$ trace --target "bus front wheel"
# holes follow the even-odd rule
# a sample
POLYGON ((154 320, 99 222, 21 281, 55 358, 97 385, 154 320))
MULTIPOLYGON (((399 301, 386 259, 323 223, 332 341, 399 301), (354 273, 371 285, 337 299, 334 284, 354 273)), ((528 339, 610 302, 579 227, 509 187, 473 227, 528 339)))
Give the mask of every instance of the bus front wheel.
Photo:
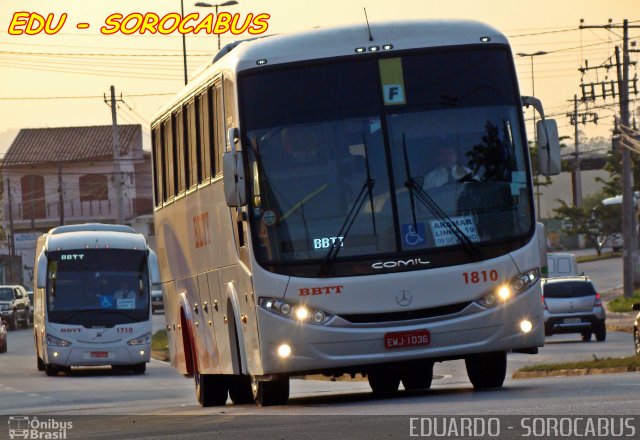
POLYGON ((226 404, 228 393, 228 384, 224 375, 201 374, 197 371, 194 371, 194 377, 196 397, 201 406, 205 407, 218 406, 223 406, 226 404))
POLYGON ((51 364, 45 363, 44 366, 44 370, 47 376, 57 376, 58 374, 61 370, 60 368, 51 364))
POLYGON ((502 386, 506 375, 507 359, 507 355, 505 351, 486 353, 472 355, 466 358, 465 361, 468 376, 475 389, 478 390, 493 388, 497 388, 502 386))
POLYGON ((427 362, 424 366, 420 365, 412 366, 401 374, 401 381, 406 391, 423 390, 430 389, 433 378, 433 362, 427 362))
POLYGON ((261 406, 283 405, 287 403, 289 396, 289 377, 283 377, 269 381, 259 380, 253 376, 251 385, 253 397, 256 403, 261 406))
POLYGON ((373 393, 382 396, 397 393, 400 382, 400 376, 393 371, 383 370, 377 370, 368 373, 367 375, 368 381, 373 393))

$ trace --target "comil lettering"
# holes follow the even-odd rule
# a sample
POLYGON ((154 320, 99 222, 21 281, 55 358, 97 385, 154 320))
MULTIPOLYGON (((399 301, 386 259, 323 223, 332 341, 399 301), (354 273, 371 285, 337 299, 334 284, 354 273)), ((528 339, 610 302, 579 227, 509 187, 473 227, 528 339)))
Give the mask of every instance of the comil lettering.
POLYGON ((393 261, 379 262, 372 264, 372 269, 389 269, 405 267, 425 265, 429 265, 430 261, 426 261, 419 258, 413 258, 415 259, 393 261))

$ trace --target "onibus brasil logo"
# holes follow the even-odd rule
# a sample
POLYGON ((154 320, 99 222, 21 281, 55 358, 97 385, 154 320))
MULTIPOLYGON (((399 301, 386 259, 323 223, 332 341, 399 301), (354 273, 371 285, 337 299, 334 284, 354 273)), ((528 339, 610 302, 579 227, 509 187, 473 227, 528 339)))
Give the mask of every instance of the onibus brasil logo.
POLYGON ((44 420, 40 420, 36 417, 22 416, 11 416, 8 420, 9 435, 10 439, 31 439, 54 440, 62 440, 67 439, 67 432, 72 429, 72 422, 68 421, 61 422, 51 418, 44 420))

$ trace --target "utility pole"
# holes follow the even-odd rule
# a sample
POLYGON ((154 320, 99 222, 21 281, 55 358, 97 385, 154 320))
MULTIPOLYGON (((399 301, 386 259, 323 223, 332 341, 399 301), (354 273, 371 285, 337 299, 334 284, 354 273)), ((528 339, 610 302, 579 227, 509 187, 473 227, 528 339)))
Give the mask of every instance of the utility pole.
MULTIPOLYGON (((625 297, 632 297, 634 289, 634 279, 640 280, 640 274, 638 274, 637 259, 638 245, 635 228, 635 208, 634 204, 633 177, 631 157, 631 152, 626 148, 622 148, 622 168, 623 222, 623 280, 624 286, 623 291, 625 297)), ((620 60, 620 49, 617 45, 615 49, 620 109, 620 124, 629 127, 629 37, 628 32, 629 28, 640 28, 640 26, 629 26, 628 20, 624 19, 622 25, 613 25, 610 20, 609 25, 597 26, 588 26, 580 25, 580 29, 591 28, 603 28, 608 29, 623 28, 622 60, 620 60)))
POLYGON ((64 225, 64 206, 62 180, 62 174, 61 165, 62 164, 58 163, 58 188, 59 202, 59 206, 60 226, 64 225))
POLYGON ((10 178, 7 178, 7 188, 9 207, 9 232, 10 236, 9 241, 9 256, 10 254, 9 263, 9 283, 14 283, 13 267, 13 263, 15 254, 15 242, 14 233, 12 199, 10 178))
POLYGON ((578 114, 578 104, 577 95, 574 95, 574 114, 575 120, 574 127, 575 129, 574 134, 575 156, 575 164, 573 176, 573 196, 574 207, 579 208, 582 206, 582 195, 581 172, 580 166, 579 145, 579 133, 577 120, 578 114))
POLYGON ((119 131, 117 123, 117 113, 115 88, 112 84, 110 88, 111 95, 110 102, 112 117, 113 158, 113 177, 112 179, 116 194, 116 201, 117 223, 122 225, 124 222, 123 197, 122 183, 123 185, 123 179, 120 167, 120 148, 119 131))
POLYGON ((9 214, 9 229, 10 237, 9 246, 10 248, 9 253, 11 256, 15 255, 15 240, 14 236, 13 213, 12 202, 11 185, 10 178, 7 178, 7 187, 9 207, 8 206, 9 214))
POLYGON ((574 125, 574 129, 575 161, 572 172, 573 205, 574 207, 579 208, 582 206, 582 193, 581 170, 579 146, 579 131, 578 126, 580 119, 584 125, 588 122, 592 122, 597 124, 598 118, 598 114, 591 112, 578 112, 578 100, 577 95, 574 95, 573 103, 574 105, 574 109, 572 113, 566 113, 570 120, 570 124, 574 125))

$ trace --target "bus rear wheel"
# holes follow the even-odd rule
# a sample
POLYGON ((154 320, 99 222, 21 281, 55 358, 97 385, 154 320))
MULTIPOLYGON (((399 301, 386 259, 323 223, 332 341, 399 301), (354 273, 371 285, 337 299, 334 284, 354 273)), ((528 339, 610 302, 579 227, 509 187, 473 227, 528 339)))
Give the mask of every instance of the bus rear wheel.
POLYGON ((221 375, 201 374, 197 371, 194 371, 194 377, 196 397, 201 406, 205 407, 218 406, 223 406, 226 404, 228 393, 228 385, 225 376, 221 375))
POLYGON ((433 378, 433 362, 429 362, 424 365, 418 366, 413 366, 401 374, 401 380, 404 388, 408 391, 429 389, 431 386, 433 378))
POLYGON ((246 404, 254 402, 251 380, 250 376, 242 375, 229 376, 229 396, 234 404, 246 404))
POLYGON ((498 352, 486 353, 472 355, 466 358, 465 361, 468 377, 476 390, 480 390, 492 388, 498 388, 502 386, 506 375, 507 359, 507 354, 503 351, 498 352))
POLYGON ((253 376, 251 384, 253 397, 256 403, 260 406, 284 405, 288 402, 290 388, 289 385, 289 377, 283 377, 269 381, 259 380, 253 376))

